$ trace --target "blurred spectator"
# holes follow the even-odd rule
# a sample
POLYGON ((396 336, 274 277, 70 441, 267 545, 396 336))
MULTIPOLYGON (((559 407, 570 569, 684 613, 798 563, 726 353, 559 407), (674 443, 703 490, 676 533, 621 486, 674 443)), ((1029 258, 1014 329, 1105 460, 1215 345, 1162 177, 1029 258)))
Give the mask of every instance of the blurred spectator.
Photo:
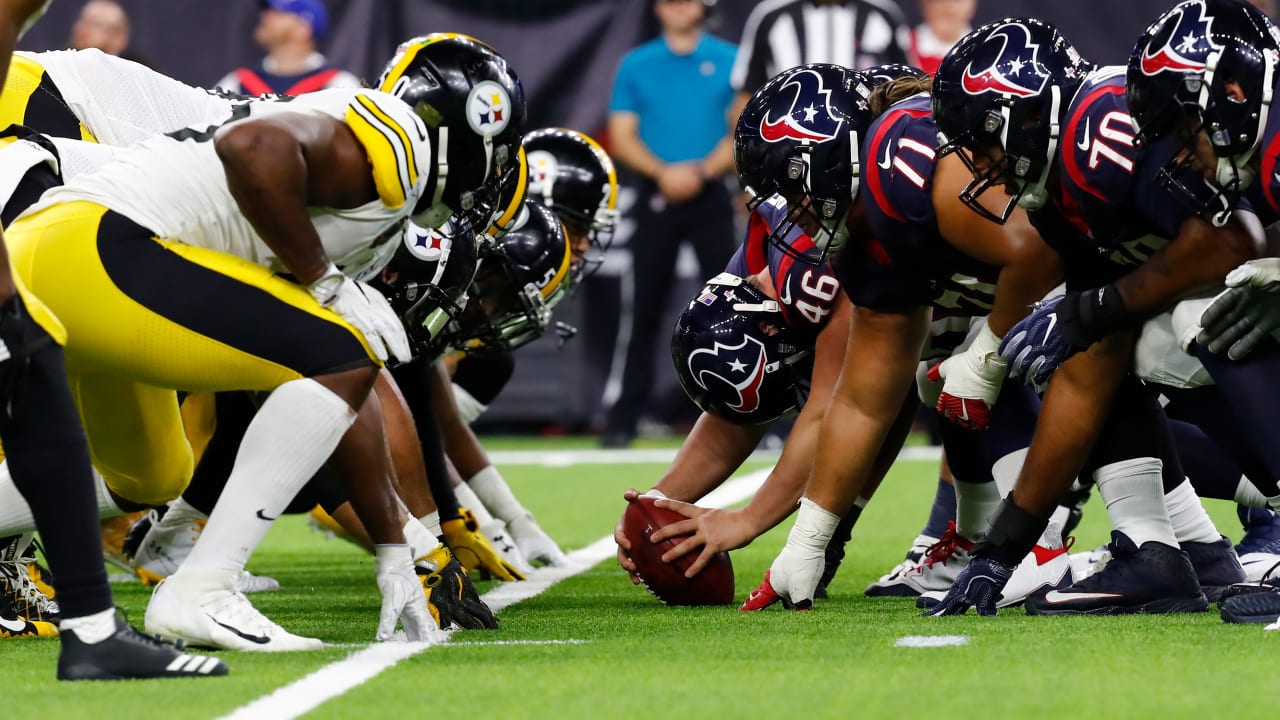
POLYGON ((651 400, 655 355, 668 356, 666 339, 670 329, 658 327, 674 282, 676 261, 682 244, 688 241, 696 252, 702 278, 718 274, 734 250, 733 203, 723 177, 733 168, 729 115, 734 95, 729 80, 736 47, 703 31, 707 7, 702 0, 657 0, 654 6, 662 31, 661 37, 632 50, 623 58, 615 79, 608 122, 612 157, 640 178, 633 215, 635 227, 631 242, 633 289, 631 336, 618 339, 628 343, 620 395, 608 412, 602 443, 613 448, 629 444, 651 400))
POLYGON ((733 86, 738 95, 736 108, 740 110, 757 88, 770 78, 788 68, 807 63, 832 63, 854 68, 863 68, 886 63, 906 63, 907 57, 902 45, 906 23, 898 5, 890 0, 765 0, 753 9, 746 22, 739 51, 732 75, 733 86))
POLYGON ((1253 5, 1264 13, 1270 18, 1275 19, 1277 10, 1277 4, 1276 0, 1248 0, 1249 3, 1253 5))
POLYGON ((972 30, 971 23, 976 11, 977 0, 919 0, 923 22, 908 32, 907 46, 910 64, 923 70, 931 75, 935 73, 943 58, 952 46, 972 30))
POLYGON ((91 0, 83 6, 73 27, 68 45, 77 50, 96 48, 108 54, 121 57, 145 64, 149 64, 128 51, 130 40, 130 29, 128 16, 122 6, 112 0, 91 0))
POLYGON ((296 95, 334 87, 360 87, 360 80, 350 73, 331 66, 317 49, 317 44, 323 40, 328 29, 328 14, 322 0, 261 0, 260 20, 255 32, 255 40, 268 54, 263 60, 251 67, 237 69, 223 78, 217 85, 230 91, 252 95, 271 94, 296 95))

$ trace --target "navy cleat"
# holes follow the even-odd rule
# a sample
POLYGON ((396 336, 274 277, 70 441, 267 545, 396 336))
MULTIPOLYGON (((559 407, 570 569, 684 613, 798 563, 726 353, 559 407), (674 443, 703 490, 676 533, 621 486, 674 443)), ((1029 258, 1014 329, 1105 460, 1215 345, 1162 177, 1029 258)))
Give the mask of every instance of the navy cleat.
POLYGON ((89 644, 82 642, 73 630, 63 629, 61 636, 61 645, 56 676, 61 680, 110 680, 223 676, 229 673, 225 663, 217 658, 186 653, 178 646, 140 632, 117 615, 115 619, 116 630, 111 636, 97 643, 89 644))
POLYGON ((1152 541, 1137 547, 1125 533, 1113 531, 1110 546, 1112 558, 1101 571, 1062 590, 1053 590, 1041 596, 1029 598, 1026 603, 1028 615, 1113 614, 1147 613, 1160 614, 1206 611, 1208 604, 1187 553, 1164 544, 1152 541))
POLYGON ((1179 543, 1188 555, 1202 589, 1209 602, 1218 602, 1228 587, 1246 581, 1246 574, 1229 539, 1222 535, 1218 541, 1210 543, 1188 542, 1179 543))
POLYGON ((1235 549, 1249 582, 1257 582, 1273 567, 1280 563, 1280 515, 1266 508, 1246 508, 1242 506, 1239 510, 1239 514, 1245 534, 1235 549))
POLYGON ((1280 616, 1280 593, 1265 586, 1248 586, 1256 591, 1232 595, 1221 602, 1219 609, 1222 620, 1227 623, 1274 623, 1280 616))

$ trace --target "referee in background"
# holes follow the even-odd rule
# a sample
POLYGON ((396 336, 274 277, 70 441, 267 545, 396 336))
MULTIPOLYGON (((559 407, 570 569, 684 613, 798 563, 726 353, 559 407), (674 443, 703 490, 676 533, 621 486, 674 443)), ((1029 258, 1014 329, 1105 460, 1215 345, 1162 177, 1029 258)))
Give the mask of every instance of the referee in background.
POLYGON ((626 447, 635 436, 638 421, 648 408, 652 394, 655 354, 668 355, 669 328, 659 328, 675 277, 675 267, 681 244, 689 241, 695 252, 703 279, 720 272, 734 250, 734 216, 731 197, 723 177, 733 169, 731 121, 733 90, 729 81, 736 46, 705 32, 704 27, 710 3, 705 0, 656 0, 654 10, 662 29, 661 36, 630 51, 622 60, 615 79, 608 123, 612 157, 640 178, 632 219, 636 227, 630 243, 633 282, 632 319, 630 336, 618 340, 627 343, 619 396, 608 412, 601 443, 607 447, 626 447))

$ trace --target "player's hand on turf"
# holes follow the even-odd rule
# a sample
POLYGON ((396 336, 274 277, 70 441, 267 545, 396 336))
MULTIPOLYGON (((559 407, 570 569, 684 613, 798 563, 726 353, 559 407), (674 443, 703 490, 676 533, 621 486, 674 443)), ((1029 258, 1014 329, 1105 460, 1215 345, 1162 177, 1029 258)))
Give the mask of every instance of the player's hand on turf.
POLYGON ((434 551, 427 560, 418 564, 417 570, 431 615, 442 630, 455 626, 464 629, 498 629, 498 620, 492 611, 480 598, 472 582, 457 559, 448 554, 446 550, 442 556, 434 551))
POLYGON ((521 581, 527 579, 523 573, 505 560, 487 537, 480 531, 478 523, 469 511, 461 508, 461 517, 442 522, 441 526, 446 542, 453 554, 467 571, 475 570, 481 573, 482 577, 492 577, 502 581, 521 581))
POLYGON ((783 549, 774 561, 760 586, 751 593, 740 609, 746 611, 760 610, 780 600, 787 609, 807 610, 811 608, 814 594, 825 566, 825 551, 840 517, 807 498, 802 497, 796 519, 783 549))
POLYGON ((409 641, 423 641, 434 627, 420 583, 415 572, 411 548, 406 544, 376 545, 377 568, 376 572, 377 584, 382 596, 380 619, 376 637, 381 642, 392 638, 398 621, 402 624, 409 641))
MULTIPOLYGON (((636 572, 636 567, 629 554, 631 550, 630 540, 626 537, 623 527, 623 514, 619 518, 614 530, 614 538, 617 545, 617 559, 619 564, 629 575, 633 585, 638 585, 642 582, 636 572)), ((639 492, 633 488, 629 488, 624 493, 624 499, 629 503, 639 497, 639 492)))
POLYGON ((734 550, 747 545, 756 535, 754 528, 741 510, 723 510, 707 508, 671 499, 660 499, 655 503, 657 507, 676 511, 690 519, 668 525, 657 530, 650 538, 653 542, 660 542, 669 538, 685 535, 691 535, 661 557, 662 561, 670 563, 690 553, 702 549, 699 555, 685 573, 685 577, 694 577, 709 563, 718 552, 734 550))
POLYGON ((974 557, 960 573, 942 601, 924 615, 928 616, 963 615, 972 606, 980 616, 993 616, 997 614, 997 604, 1004 588, 1016 567, 988 558, 974 557))
POLYGON ((1226 279, 1228 289, 1219 295, 1200 317, 1201 329, 1196 341, 1218 355, 1225 350, 1229 358, 1236 361, 1247 356, 1275 330, 1280 327, 1280 258, 1268 258, 1247 262, 1229 273, 1226 279))
POLYGON ((406 332, 401 321, 382 294, 365 283, 347 277, 332 263, 323 277, 308 286, 308 290, 320 303, 333 311, 353 326, 362 334, 375 356, 385 363, 389 354, 401 362, 408 362, 412 355, 406 332))
POLYGON ((985 429, 989 422, 991 411, 998 397, 1006 373, 1006 362, 998 353, 1000 340, 984 321, 978 334, 967 349, 954 355, 929 369, 927 376, 931 382, 943 381, 943 387, 935 409, 947 420, 963 428, 975 430, 985 429))

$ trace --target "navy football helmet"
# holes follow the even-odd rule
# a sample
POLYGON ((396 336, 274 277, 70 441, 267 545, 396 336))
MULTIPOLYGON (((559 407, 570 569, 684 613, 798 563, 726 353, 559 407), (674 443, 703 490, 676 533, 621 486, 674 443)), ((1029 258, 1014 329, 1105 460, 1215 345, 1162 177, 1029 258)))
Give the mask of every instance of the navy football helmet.
POLYGON ((794 344, 790 338, 780 306, 745 279, 728 273, 722 273, 710 280, 679 316, 672 337, 672 357, 678 379, 686 393, 701 409, 734 423, 744 425, 762 424, 796 411, 805 400, 812 369, 812 352, 794 344))
POLYGON ((1216 191, 1207 195, 1200 188, 1198 173, 1189 174, 1197 179, 1191 187, 1182 181, 1182 168, 1194 154, 1186 151, 1162 168, 1160 180, 1175 188, 1201 212, 1210 212, 1221 222, 1256 174, 1251 162, 1257 154, 1271 105, 1280 50, 1275 27, 1263 13, 1249 4, 1235 0, 1187 0, 1162 15, 1139 38, 1130 57, 1126 77, 1126 99, 1137 131, 1136 142, 1147 144, 1170 135, 1189 151, 1203 129, 1216 156, 1216 191))
POLYGON ((966 162, 975 179, 959 195, 963 202, 982 216, 1001 224, 1006 221, 1016 205, 1035 210, 1047 201, 1046 183, 1056 155, 1062 124, 1069 102, 1092 67, 1054 26, 1035 19, 1009 18, 982 26, 961 40, 943 59, 932 85, 932 109, 939 136, 939 155, 955 152, 966 162), (985 191, 1003 183, 1011 196, 1001 214, 992 213, 978 200, 985 191), (989 162, 982 163, 973 156, 985 157, 989 162))
MULTIPOLYGON (((734 133, 734 156, 740 180, 751 197, 750 210, 776 193, 786 199, 791 210, 788 223, 781 223, 767 239, 787 255, 796 256, 784 237, 806 215, 811 237, 823 253, 837 251, 847 237, 846 216, 859 193, 859 144, 872 120, 868 100, 872 85, 865 74, 832 64, 811 64, 794 67, 772 78, 753 95, 740 115, 734 133)), ((811 264, 815 259, 807 256, 799 258, 811 264)))
POLYGON ((572 280, 574 284, 599 267, 610 244, 619 216, 617 208, 618 182, 615 167, 610 157, 596 141, 583 133, 563 128, 543 128, 525 135, 523 146, 529 158, 529 197, 552 209, 565 224, 572 237, 586 237, 588 246, 585 250, 574 247, 575 260, 572 280))
POLYGON ((889 63, 867 68, 862 71, 868 78, 870 85, 874 88, 895 80, 910 78, 922 80, 930 76, 924 71, 908 65, 897 63, 889 63))

